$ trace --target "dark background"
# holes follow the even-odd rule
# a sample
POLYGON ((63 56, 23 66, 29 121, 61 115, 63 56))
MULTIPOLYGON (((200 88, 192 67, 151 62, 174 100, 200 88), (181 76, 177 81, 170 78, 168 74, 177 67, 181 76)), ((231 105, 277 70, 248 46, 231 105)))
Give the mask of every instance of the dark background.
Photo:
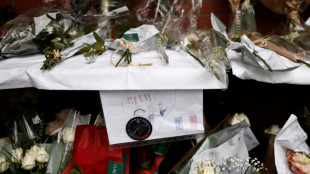
MULTIPOLYGON (((227 90, 204 90, 204 111, 207 122, 211 127, 214 127, 229 114, 239 113, 243 112, 249 117, 251 124, 251 128, 259 141, 260 145, 251 151, 251 157, 257 157, 263 162, 267 145, 267 140, 264 134, 264 130, 273 124, 277 124, 283 126, 291 114, 298 115, 302 127, 306 120, 301 117, 305 106, 310 107, 309 97, 310 93, 309 86, 280 84, 270 84, 249 80, 241 80, 230 74, 230 82, 227 90)), ((72 107, 84 114, 92 113, 92 122, 96 115, 102 111, 100 99, 98 91, 58 91, 40 90, 31 88, 25 89, 18 89, 0 90, 0 137, 6 136, 6 128, 12 120, 20 117, 24 114, 34 115, 36 110, 44 113, 46 123, 55 119, 55 114, 65 108, 72 107)), ((184 141, 171 143, 165 159, 160 167, 160 173, 167 173, 173 166, 192 146, 196 141, 188 140, 184 141)), ((133 153, 132 158, 134 158, 134 152, 138 151, 138 148, 132 148, 133 153)), ((309 130, 305 127, 304 128, 308 134, 309 130)), ((132 165, 134 166, 134 159, 132 165)))

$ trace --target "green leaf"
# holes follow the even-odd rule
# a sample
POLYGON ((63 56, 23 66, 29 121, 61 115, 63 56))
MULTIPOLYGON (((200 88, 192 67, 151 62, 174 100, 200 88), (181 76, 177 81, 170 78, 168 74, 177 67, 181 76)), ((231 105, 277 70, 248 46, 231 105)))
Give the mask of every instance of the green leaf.
POLYGON ((80 172, 79 171, 75 169, 71 169, 69 174, 80 174, 80 172))
POLYGON ((104 44, 104 40, 95 32, 93 32, 94 38, 96 39, 97 43, 99 43, 101 46, 101 48, 104 44))
POLYGON ((83 44, 87 46, 89 47, 92 47, 92 45, 85 43, 83 44))
POLYGON ((61 50, 64 48, 65 48, 65 44, 57 42, 55 42, 54 45, 55 48, 61 50))
POLYGON ((95 51, 92 51, 87 53, 83 56, 85 57, 88 57, 92 56, 96 54, 95 51))
POLYGON ((92 47, 97 50, 101 50, 102 49, 102 45, 98 42, 97 42, 93 44, 92 47))
POLYGON ((80 169, 78 165, 79 164, 74 164, 73 169, 75 169, 79 171, 80 169))
POLYGON ((63 40, 63 43, 67 45, 68 43, 68 41, 65 37, 63 40))
POLYGON ((89 52, 90 51, 90 47, 84 47, 82 48, 77 52, 74 54, 77 55, 83 53, 89 52))
POLYGON ((45 54, 48 54, 46 53, 51 51, 49 51, 50 47, 48 46, 49 47, 45 47, 42 52, 45 54))

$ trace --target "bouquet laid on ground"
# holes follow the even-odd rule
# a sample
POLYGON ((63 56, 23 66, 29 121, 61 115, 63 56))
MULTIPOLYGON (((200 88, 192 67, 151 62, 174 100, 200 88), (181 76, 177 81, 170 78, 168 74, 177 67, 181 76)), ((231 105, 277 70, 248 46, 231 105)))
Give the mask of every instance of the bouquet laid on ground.
POLYGON ((228 85, 228 77, 226 73, 228 71, 230 71, 231 67, 226 55, 224 48, 218 45, 218 39, 217 34, 214 30, 210 29, 211 30, 203 31, 192 32, 181 36, 181 40, 179 48, 185 51, 189 54, 196 60, 200 63, 201 66, 206 68, 210 72, 218 79, 220 87, 225 89, 228 85))
POLYGON ((241 53, 241 56, 243 63, 260 68, 265 70, 274 71, 287 71, 295 69, 299 67, 303 64, 310 67, 307 61, 307 57, 304 52, 304 50, 294 44, 284 40, 277 36, 268 36, 264 37, 256 33, 252 33, 248 31, 244 30, 241 33, 241 35, 230 37, 226 34, 226 26, 219 21, 212 13, 211 18, 212 26, 220 35, 221 41, 227 45, 227 50, 235 50, 241 53))
MULTIPOLYGON (((261 170, 265 170, 264 165, 255 158, 250 158, 248 152, 259 144, 257 140, 251 130, 247 122, 248 118, 243 114, 236 114, 225 121, 229 123, 234 125, 225 128, 209 136, 204 140, 200 146, 196 147, 196 151, 189 161, 184 164, 178 169, 176 173, 191 173, 195 174, 216 173, 253 173, 261 170)), ((223 125, 227 124, 223 122, 223 125)))
POLYGON ((62 173, 63 174, 71 173, 71 170, 75 168, 73 164, 76 164, 82 169, 84 174, 101 173, 118 173, 129 174, 129 149, 121 149, 110 151, 109 149, 109 145, 107 136, 106 127, 102 126, 103 127, 88 125, 80 125, 76 127, 74 144, 73 145, 72 158, 71 162, 62 173))
POLYGON ((35 174, 48 173, 57 173, 60 163, 61 158, 62 144, 54 143, 41 144, 43 132, 43 128, 42 119, 38 132, 36 132, 31 128, 33 127, 32 122, 28 122, 24 116, 19 120, 13 121, 13 125, 11 130, 10 139, 11 144, 0 145, 1 159, 2 161, 0 169, 2 172, 8 170, 12 173, 31 173, 35 174))
POLYGON ((98 29, 102 29, 97 33, 103 38, 108 38, 109 28, 107 28, 107 24, 110 19, 114 19, 124 14, 129 9, 125 7, 118 8, 105 14, 95 15, 96 14, 80 15, 75 13, 71 13, 65 9, 54 4, 50 4, 36 9, 30 10, 11 21, 12 25, 1 42, 0 43, 0 51, 2 56, 7 58, 12 57, 28 55, 38 53, 42 53, 47 56, 41 69, 50 69, 58 63, 72 56, 83 47, 84 43, 97 48, 95 44, 96 40, 91 38, 92 32, 98 29), (90 33, 91 37, 87 35, 81 38, 79 37, 90 33), (68 48, 70 50, 63 51, 68 48))
POLYGON ((59 113, 56 116, 56 120, 49 123, 47 127, 46 126, 46 131, 45 133, 50 136, 54 136, 59 135, 57 136, 62 138, 57 140, 59 143, 64 145, 64 147, 61 151, 62 156, 60 161, 59 172, 63 171, 69 164, 71 162, 73 146, 75 135, 75 130, 77 125, 82 125, 86 124, 86 125, 90 123, 90 119, 91 115, 90 114, 86 115, 80 115, 77 111, 68 108, 63 110, 59 113))
POLYGON ((190 0, 175 0, 171 1, 155 0, 143 0, 134 8, 138 21, 144 24, 154 24, 160 32, 168 37, 168 41, 167 46, 174 49, 179 45, 179 36, 184 33, 195 30, 197 26, 197 18, 200 9, 202 5, 202 1, 200 0, 188 1, 190 0))
MULTIPOLYGON (((142 25, 142 26, 135 28, 129 30, 125 32, 122 38, 110 43, 110 42, 106 43, 107 47, 115 50, 112 54, 110 58, 110 63, 116 67, 119 66, 130 66, 128 65, 137 66, 149 66, 153 65, 151 63, 143 64, 133 64, 132 61, 132 54, 134 53, 143 52, 147 52, 151 50, 156 50, 157 48, 158 36, 159 32, 154 25, 142 25), (117 55, 118 51, 121 51, 121 58, 120 58, 114 63, 113 57, 114 59, 114 55, 117 55)), ((153 54, 159 58, 163 58, 158 55, 159 54, 153 54)))
POLYGON ((277 173, 292 173, 290 174, 297 173, 297 174, 304 173, 309 173, 309 168, 310 160, 309 155, 310 149, 306 142, 307 138, 307 134, 304 131, 299 124, 296 115, 291 115, 281 130, 277 135, 275 139, 274 146, 275 163, 276 165, 277 173))

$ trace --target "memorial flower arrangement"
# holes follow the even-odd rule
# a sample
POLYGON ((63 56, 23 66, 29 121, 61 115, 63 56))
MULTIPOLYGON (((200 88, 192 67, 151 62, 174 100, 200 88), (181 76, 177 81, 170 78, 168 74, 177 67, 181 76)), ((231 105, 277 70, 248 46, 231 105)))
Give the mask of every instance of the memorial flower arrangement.
POLYGON ((35 145, 34 145, 29 149, 22 149, 21 147, 14 149, 12 149, 11 154, 11 162, 15 167, 16 173, 29 173, 38 174, 45 173, 46 171, 46 166, 50 158, 50 154, 47 153, 45 148, 35 145))
POLYGON ((29 122, 27 120, 24 115, 21 120, 18 119, 13 121, 13 128, 9 129, 11 133, 9 137, 10 139, 10 144, 0 144, 1 164, 0 169, 2 173, 6 170, 11 173, 25 174, 30 173, 35 174, 52 173, 57 171, 59 167, 59 162, 57 161, 61 155, 60 151, 62 147, 61 144, 42 143, 44 124, 42 124, 44 119, 37 116, 37 120, 33 121, 38 124, 35 126, 33 122, 29 122))

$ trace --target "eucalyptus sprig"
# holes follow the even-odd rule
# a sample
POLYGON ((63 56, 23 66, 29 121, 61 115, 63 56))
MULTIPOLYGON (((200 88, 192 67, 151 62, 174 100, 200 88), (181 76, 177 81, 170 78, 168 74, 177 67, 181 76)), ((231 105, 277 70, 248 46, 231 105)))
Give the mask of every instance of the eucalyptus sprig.
POLYGON ((104 44, 105 43, 103 39, 95 32, 93 32, 93 35, 96 41, 95 43, 91 45, 86 43, 84 43, 85 47, 84 47, 78 51, 75 55, 83 53, 85 53, 84 56, 84 57, 88 58, 92 56, 96 55, 98 56, 103 54, 106 50, 106 48, 104 44))

